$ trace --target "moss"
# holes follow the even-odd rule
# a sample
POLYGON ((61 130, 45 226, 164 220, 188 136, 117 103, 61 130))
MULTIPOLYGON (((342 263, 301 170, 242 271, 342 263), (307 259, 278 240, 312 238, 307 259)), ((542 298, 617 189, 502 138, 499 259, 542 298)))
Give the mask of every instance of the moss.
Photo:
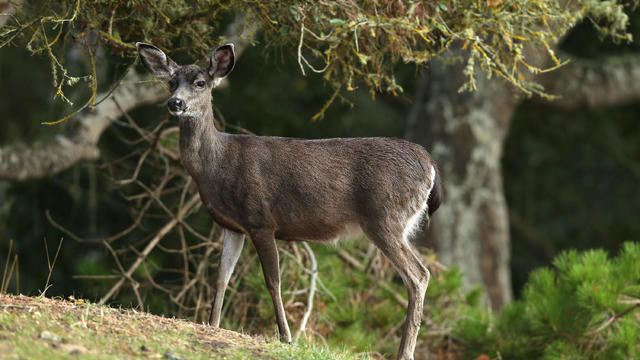
POLYGON ((114 57, 123 57, 131 64, 136 56, 134 42, 142 40, 153 43, 177 56, 204 57, 215 46, 225 41, 221 34, 236 14, 243 14, 248 37, 257 32, 266 44, 285 47, 297 58, 302 73, 316 71, 337 90, 326 105, 337 98, 341 91, 351 91, 363 82, 371 89, 395 93, 403 91, 394 75, 395 63, 425 64, 435 57, 447 57, 447 49, 461 47, 464 51, 461 61, 466 63, 463 72, 466 80, 460 91, 476 90, 476 72, 480 70, 489 77, 499 77, 511 83, 525 93, 548 96, 540 85, 530 81, 528 74, 543 71, 525 48, 532 47, 539 53, 546 53, 553 61, 551 70, 565 63, 554 54, 552 46, 563 33, 583 19, 590 19, 603 34, 617 40, 632 40, 626 29, 629 22, 624 3, 616 1, 583 0, 570 2, 541 0, 523 1, 481 1, 471 0, 403 2, 395 1, 377 2, 328 1, 324 2, 288 1, 168 1, 140 2, 63 0, 55 2, 46 2, 40 6, 22 6, 13 21, 0 29, 0 48, 8 44, 22 45, 34 54, 48 56, 51 64, 52 81, 56 96, 70 104, 65 88, 87 83, 92 95, 81 109, 95 105, 98 83, 96 67, 98 45, 110 49, 114 57), (85 49, 89 65, 86 74, 75 75, 70 72, 63 55, 68 41, 75 41, 85 49))

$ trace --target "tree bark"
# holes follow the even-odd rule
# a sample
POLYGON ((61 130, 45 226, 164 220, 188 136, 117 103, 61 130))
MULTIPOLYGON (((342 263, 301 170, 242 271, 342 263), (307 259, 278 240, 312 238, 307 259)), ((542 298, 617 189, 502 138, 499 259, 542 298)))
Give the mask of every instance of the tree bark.
MULTIPOLYGON (((545 104, 569 110, 581 108, 597 108, 620 105, 637 101, 640 96, 640 54, 630 54, 604 57, 595 59, 576 59, 560 70, 541 75, 538 80, 549 93, 561 95, 559 99, 550 102, 545 100, 545 104)), ((534 99, 538 102, 542 99, 534 99)))
MULTIPOLYGON (((458 87, 464 82, 463 65, 449 66, 435 60, 420 79, 415 101, 408 120, 407 138, 428 148, 440 165, 444 191, 443 203, 433 219, 431 228, 420 234, 420 243, 436 249, 443 263, 460 267, 465 275, 463 288, 467 290, 478 284, 484 284, 491 308, 498 309, 512 298, 509 266, 510 250, 508 211, 503 190, 501 160, 504 143, 512 117, 522 99, 517 97, 517 91, 501 81, 478 77, 477 91, 458 93, 458 87)), ((564 109, 593 108, 620 105, 640 100, 640 55, 633 54, 595 59, 577 59, 561 69, 542 75, 537 79, 550 94, 559 95, 559 99, 551 101, 536 97, 529 100, 564 109)))
POLYGON ((5 25, 9 20, 16 12, 16 7, 21 7, 23 0, 15 0, 11 1, 7 0, 0 0, 0 26, 5 25))
POLYGON ((493 309, 498 309, 512 298, 509 264, 510 252, 508 214, 503 189, 501 166, 503 143, 508 131, 510 120, 518 103, 511 90, 503 82, 477 78, 478 91, 458 93, 458 88, 464 83, 463 64, 450 66, 435 60, 420 79, 416 100, 410 114, 406 138, 425 146, 439 163, 444 189, 444 201, 434 216, 429 233, 421 236, 425 244, 435 247, 443 263, 459 266, 465 275, 463 288, 468 290, 475 284, 484 284, 487 290, 488 300, 493 309))

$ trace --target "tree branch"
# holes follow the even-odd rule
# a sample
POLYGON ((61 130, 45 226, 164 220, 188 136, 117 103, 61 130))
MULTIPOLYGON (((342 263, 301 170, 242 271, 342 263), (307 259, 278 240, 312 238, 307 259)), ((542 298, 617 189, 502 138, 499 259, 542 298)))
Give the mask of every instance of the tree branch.
POLYGON ((142 105, 158 101, 167 95, 162 88, 150 82, 139 84, 140 80, 147 79, 131 71, 121 82, 120 86, 110 95, 106 92, 98 98, 111 97, 97 106, 93 111, 80 114, 68 121, 63 132, 39 144, 21 145, 10 145, 4 148, 0 148, 0 180, 21 181, 52 175, 69 167, 81 160, 95 160, 99 155, 97 144, 101 135, 111 122, 122 115, 121 109, 127 111, 142 105), (121 110, 115 103, 116 98, 121 110))
POLYGON ((142 263, 163 237, 173 229, 182 220, 195 205, 199 204, 200 196, 195 194, 179 211, 175 217, 161 228, 154 237, 147 245, 134 262, 125 273, 121 274, 121 277, 117 283, 100 299, 99 303, 104 304, 121 288, 128 279, 131 279, 132 275, 135 271, 142 263))
POLYGON ((548 93, 560 95, 561 98, 550 102, 539 98, 533 100, 542 101, 546 104, 566 109, 607 107, 629 103, 640 99, 640 54, 630 54, 626 55, 610 56, 599 59, 579 59, 558 70, 543 75, 538 79, 548 93))

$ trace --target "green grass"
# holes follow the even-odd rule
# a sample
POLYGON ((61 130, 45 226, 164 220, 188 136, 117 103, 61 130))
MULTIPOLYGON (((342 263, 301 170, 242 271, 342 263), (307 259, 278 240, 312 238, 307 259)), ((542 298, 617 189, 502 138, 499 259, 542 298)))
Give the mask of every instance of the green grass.
POLYGON ((0 295, 0 358, 98 359, 147 358, 182 359, 280 359, 347 360, 359 358, 343 350, 337 351, 314 344, 302 342, 293 346, 282 344, 274 339, 255 337, 221 329, 213 329, 208 326, 187 321, 162 317, 132 310, 116 309, 76 300, 70 301, 24 296, 0 295))

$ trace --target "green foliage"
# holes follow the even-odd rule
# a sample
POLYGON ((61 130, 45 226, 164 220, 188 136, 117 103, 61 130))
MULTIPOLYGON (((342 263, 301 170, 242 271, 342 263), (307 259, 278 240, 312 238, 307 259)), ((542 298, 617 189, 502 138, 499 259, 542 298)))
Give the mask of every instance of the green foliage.
POLYGON ((527 95, 535 93, 548 97, 541 86, 531 81, 527 74, 553 70, 564 63, 556 57, 551 47, 567 30, 583 19, 590 19, 602 33, 616 40, 631 40, 627 28, 629 20, 622 1, 581 0, 577 1, 518 0, 394 1, 335 1, 313 2, 295 0, 283 1, 170 1, 139 2, 65 0, 25 4, 11 22, 0 29, 0 48, 8 44, 20 44, 33 53, 47 56, 50 60, 55 96, 72 105, 64 89, 83 81, 88 83, 91 94, 85 104, 61 121, 100 101, 96 96, 99 84, 97 76, 98 48, 108 48, 112 55, 128 57, 131 63, 135 55, 135 41, 145 40, 168 50, 188 53, 192 57, 201 58, 217 44, 225 41, 221 34, 235 14, 243 14, 248 37, 259 31, 265 44, 283 46, 296 55, 302 73, 306 68, 322 74, 335 90, 331 103, 343 89, 351 91, 363 81, 371 91, 383 90, 395 93, 403 90, 395 76, 395 63, 424 64, 436 56, 450 56, 444 50, 461 47, 468 66, 464 70, 467 80, 460 90, 474 90, 477 67, 488 76, 498 76, 518 87, 527 95), (64 52, 69 41, 79 43, 86 51, 88 73, 73 75, 64 52), (538 66, 535 52, 547 53, 554 63, 548 70, 538 66))
POLYGON ((473 309, 456 324, 455 334, 463 340, 467 354, 474 357, 480 353, 499 354, 504 358, 531 359, 630 359, 640 357, 640 320, 637 310, 640 306, 638 291, 640 284, 640 244, 627 242, 618 256, 611 260, 603 250, 592 250, 581 253, 574 251, 566 251, 556 258, 553 269, 545 268, 536 271, 532 274, 521 299, 510 304, 494 319, 490 314, 473 309))
POLYGON ((272 33, 268 37, 290 44, 298 43, 298 58, 301 68, 305 65, 315 71, 304 56, 302 49, 306 50, 321 64, 316 68, 325 70, 324 77, 336 87, 353 88, 352 81, 363 80, 371 89, 382 89, 393 92, 403 90, 393 76, 393 65, 398 62, 423 64, 453 46, 465 49, 467 83, 460 90, 476 90, 475 74, 477 66, 488 76, 496 75, 510 82, 527 94, 535 93, 545 95, 541 86, 528 80, 526 73, 536 73, 554 69, 562 64, 551 49, 551 45, 565 32, 583 18, 588 18, 597 24, 607 24, 600 27, 601 31, 617 40, 630 40, 626 30, 628 19, 623 5, 615 1, 602 2, 593 0, 572 2, 556 1, 470 1, 456 1, 366 2, 357 3, 344 1, 309 3, 290 2, 289 7, 281 6, 278 12, 270 13, 270 7, 263 7, 253 10, 270 20, 272 33), (548 53, 555 63, 553 67, 545 70, 537 67, 531 53, 524 51, 528 46, 548 53))
MULTIPOLYGON (((365 241, 353 241, 338 246, 362 262, 364 269, 353 267, 336 255, 336 248, 322 244, 312 245, 318 262, 318 291, 315 296, 314 307, 307 331, 301 338, 311 342, 328 344, 332 347, 347 346, 350 351, 358 353, 373 351, 393 357, 397 350, 407 309, 398 299, 406 299, 406 291, 401 280, 391 266, 371 244, 365 241)), ((432 325, 422 327, 418 347, 428 349, 445 344, 452 324, 466 311, 480 313, 481 306, 477 303, 477 294, 468 297, 460 290, 461 274, 457 269, 433 270, 425 305, 425 318, 432 325)), ((248 266, 247 271, 236 279, 233 299, 227 298, 225 307, 229 307, 222 319, 223 327, 238 330, 242 329, 261 334, 273 334, 275 327, 272 301, 265 287, 259 264, 256 258, 243 256, 240 262, 248 266), (243 304, 250 304, 246 309, 243 304), (243 323, 237 319, 245 319, 243 323)), ((296 332, 306 307, 301 304, 306 304, 307 292, 294 291, 308 287, 308 274, 295 260, 295 245, 281 242, 282 294, 292 334, 296 332)), ((251 248, 246 255, 254 253, 251 248)))

